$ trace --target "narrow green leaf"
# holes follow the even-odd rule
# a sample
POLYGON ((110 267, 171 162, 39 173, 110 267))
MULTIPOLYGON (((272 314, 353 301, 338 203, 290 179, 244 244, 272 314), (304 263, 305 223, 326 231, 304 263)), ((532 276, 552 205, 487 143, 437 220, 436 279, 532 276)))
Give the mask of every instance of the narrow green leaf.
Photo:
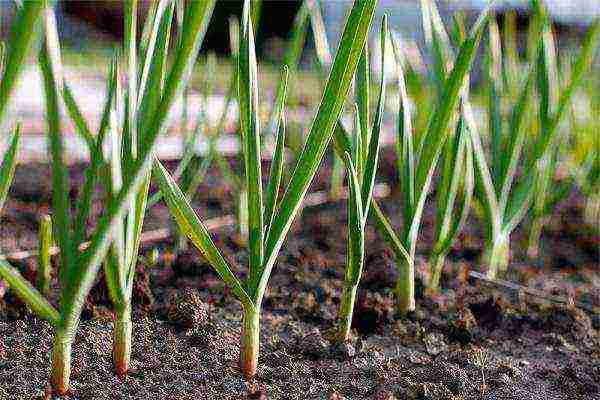
POLYGON ((68 173, 64 158, 64 147, 60 119, 60 89, 62 85, 62 72, 60 60, 60 50, 53 11, 49 8, 45 11, 45 31, 46 39, 39 56, 39 62, 43 77, 46 108, 46 115, 48 126, 48 134, 52 163, 52 184, 53 190, 52 201, 57 241, 62 251, 60 255, 61 265, 59 275, 61 283, 64 283, 65 274, 68 274, 74 262, 74 248, 70 232, 71 227, 68 173))
POLYGON ((17 156, 20 143, 20 125, 17 125, 10 141, 9 147, 4 154, 0 168, 0 212, 1 212, 9 190, 14 174, 17 162, 17 156))
POLYGON ((362 148, 370 143, 370 138, 370 100, 370 66, 368 41, 367 41, 361 54, 356 73, 356 84, 355 88, 356 92, 356 101, 358 106, 358 110, 360 125, 360 142, 363 146, 359 148, 361 155, 360 159, 355 159, 358 176, 361 177, 363 169, 363 162, 367 157, 367 148, 362 148))
POLYGON ((372 214, 375 218, 378 230, 385 240, 391 247, 397 257, 402 257, 409 265, 413 263, 413 259, 396 234, 393 228, 381 209, 374 199, 372 199, 371 207, 374 212, 372 214))
POLYGON ((29 50, 33 46, 40 31, 40 16, 46 6, 46 0, 39 1, 27 1, 18 10, 12 23, 11 30, 8 42, 9 46, 5 59, 2 79, 0 82, 0 122, 2 121, 5 109, 15 86, 17 84, 22 67, 29 50))
POLYGON ((242 136, 246 180, 245 185, 248 195, 248 214, 249 244, 250 294, 253 295, 262 269, 263 257, 264 224, 263 217, 263 202, 260 148, 260 131, 258 115, 258 104, 259 100, 258 89, 257 63, 254 45, 254 37, 251 18, 250 0, 245 0, 242 27, 242 39, 240 43, 238 74, 238 98, 240 109, 240 128, 242 136))
POLYGON ((59 314, 55 308, 14 268, 4 260, 0 259, 0 277, 6 281, 10 287, 27 305, 37 315, 41 318, 46 320, 53 325, 56 326, 60 318, 59 314))
POLYGON ((474 186, 473 153, 469 135, 466 128, 462 122, 458 122, 462 126, 458 132, 460 133, 459 145, 462 149, 462 157, 456 157, 457 164, 464 164, 456 168, 461 170, 461 176, 454 175, 453 180, 450 185, 453 199, 448 205, 449 214, 446 214, 449 222, 447 226, 438 236, 438 242, 433 250, 434 254, 443 254, 449 251, 450 247, 462 229, 468 216, 473 195, 474 186), (458 191, 458 180, 463 177, 461 202, 459 204, 458 209, 454 212, 456 194, 453 194, 458 191))
POLYGON ((363 154, 362 149, 362 140, 363 136, 361 131, 362 127, 360 112, 358 104, 355 104, 354 116, 353 135, 353 148, 352 157, 357 167, 357 174, 360 183, 362 180, 362 164, 363 166, 362 157, 363 154))
POLYGON ((63 99, 68 113, 75 125, 76 131, 85 142, 87 146, 90 157, 95 147, 95 141, 93 136, 81 111, 74 98, 71 90, 68 85, 64 82, 62 90, 63 99))
MULTIPOLYGON (((85 237, 87 222, 90 213, 94 191, 100 172, 101 167, 105 164, 102 151, 104 141, 109 124, 110 112, 114 99, 117 83, 118 76, 117 71, 117 59, 115 55, 112 61, 110 69, 107 87, 107 98, 105 103, 98 133, 96 137, 90 158, 90 164, 86 170, 84 184, 76 204, 76 211, 74 223, 73 241, 76 249, 83 243, 85 237)), ((109 182, 104 182, 106 190, 110 188, 109 182)))
POLYGON ((172 0, 163 0, 157 12, 153 27, 150 45, 146 53, 137 101, 138 107, 138 131, 142 140, 150 122, 152 113, 157 109, 161 99, 161 92, 164 82, 166 63, 166 59, 170 41, 170 35, 174 9, 172 0))
POLYGON ((316 53, 323 77, 327 73, 333 58, 331 54, 324 23, 320 7, 320 2, 317 0, 307 2, 310 11, 311 25, 316 53))
POLYGON ((127 125, 126 129, 131 137, 131 152, 125 151, 127 157, 130 153, 132 159, 137 158, 138 139, 137 132, 137 87, 137 9, 138 4, 137 0, 124 0, 124 50, 127 66, 127 80, 128 88, 127 103, 125 119, 127 125))
POLYGON ((167 171, 158 160, 155 160, 153 171, 153 175, 156 179, 173 217, 175 218, 181 230, 201 252, 221 277, 231 288, 243 305, 253 307, 253 302, 243 288, 242 284, 232 272, 227 262, 223 257, 211 238, 209 233, 193 210, 183 194, 167 171))
POLYGON ((527 117, 529 113, 529 107, 533 94, 533 90, 536 74, 535 68, 532 66, 526 78, 526 81, 522 89, 517 102, 513 108, 510 122, 508 142, 501 158, 500 187, 500 195, 499 206, 501 210, 505 210, 512 184, 517 172, 517 168, 525 139, 527 117))
POLYGON ((38 248, 39 250, 38 257, 36 286, 39 292, 42 296, 46 296, 49 294, 51 287, 51 283, 52 275, 51 277, 52 267, 50 250, 53 244, 52 233, 52 221, 50 215, 44 215, 40 218, 40 222, 38 238, 39 243, 38 248))
POLYGON ((411 114, 411 103, 408 94, 404 75, 401 49, 397 39, 393 37, 392 42, 396 63, 398 85, 400 94, 400 98, 398 114, 398 137, 396 141, 396 151, 398 159, 398 169, 400 172, 400 180, 399 184, 403 194, 404 200, 402 209, 403 215, 405 221, 410 221, 414 214, 415 200, 415 155, 413 143, 412 117, 411 114))
POLYGON ((380 72, 381 76, 379 87, 379 96, 377 102, 377 109, 371 134, 369 139, 368 148, 366 142, 364 145, 366 149, 366 156, 363 176, 361 197, 363 201, 362 207, 364 216, 363 226, 365 224, 369 213, 369 209, 372 197, 372 191, 374 186, 379 154, 379 141, 382 125, 383 115, 385 110, 386 94, 386 79, 387 71, 386 67, 387 49, 387 38, 388 34, 387 15, 384 15, 382 22, 380 34, 381 58, 381 64, 382 68, 380 72))
POLYGON ((364 258, 364 221, 360 186, 358 176, 351 157, 349 153, 345 153, 344 161, 348 175, 349 186, 348 209, 348 257, 346 275, 353 285, 357 284, 362 273, 364 258))
MULTIPOLYGON (((268 184, 266 189, 265 206, 264 217, 265 215, 265 236, 267 236, 273 219, 274 218, 283 170, 285 150, 285 114, 282 107, 278 114, 278 117, 280 122, 277 127, 278 135, 277 134, 276 148, 272 160, 270 168, 270 174, 268 184)), ((288 70, 284 66, 283 75, 281 80, 286 82, 288 77, 288 70)), ((285 90, 283 90, 282 98, 285 99, 285 90)), ((281 101, 283 105, 285 100, 281 101)))

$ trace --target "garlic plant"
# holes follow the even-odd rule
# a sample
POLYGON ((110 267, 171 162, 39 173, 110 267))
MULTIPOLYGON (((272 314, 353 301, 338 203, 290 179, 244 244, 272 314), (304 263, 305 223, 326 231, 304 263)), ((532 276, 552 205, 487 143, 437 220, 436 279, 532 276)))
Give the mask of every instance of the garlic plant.
MULTIPOLYGON (((365 107, 368 103, 368 90, 359 90, 358 95, 360 100, 356 107, 354 130, 352 145, 352 153, 344 152, 344 158, 349 184, 349 194, 347 202, 348 222, 346 268, 341 302, 339 310, 337 340, 343 342, 349 339, 357 291, 363 269, 365 248, 365 230, 368 216, 370 211, 372 195, 378 162, 379 142, 386 97, 386 85, 385 64, 388 32, 387 23, 387 16, 384 16, 381 27, 380 40, 382 50, 381 57, 381 64, 384 68, 381 72, 379 97, 377 105, 377 111, 373 126, 362 123, 362 118, 368 118, 369 111, 368 106, 361 112, 360 103, 365 107), (362 129, 370 130, 367 134, 363 134, 362 129)), ((366 45, 362 53, 361 60, 367 60, 366 45)), ((369 75, 370 70, 367 62, 365 76, 369 75)))
POLYGON ((259 350, 260 310, 270 275, 283 242, 326 150, 341 112, 369 30, 377 0, 357 0, 351 9, 335 60, 322 99, 301 154, 282 198, 278 201, 280 171, 283 160, 283 124, 279 126, 276 155, 273 159, 267 192, 263 193, 261 178, 260 147, 260 131, 258 115, 258 75, 254 45, 254 35, 249 0, 244 3, 243 32, 240 44, 238 71, 238 97, 240 104, 240 122, 242 134, 246 185, 248 189, 249 255, 249 271, 247 281, 243 283, 235 276, 181 190, 161 164, 155 160, 154 174, 172 214, 181 228, 227 284, 232 288, 234 294, 242 304, 244 310, 240 355, 240 366, 245 377, 252 378, 257 372, 259 350))

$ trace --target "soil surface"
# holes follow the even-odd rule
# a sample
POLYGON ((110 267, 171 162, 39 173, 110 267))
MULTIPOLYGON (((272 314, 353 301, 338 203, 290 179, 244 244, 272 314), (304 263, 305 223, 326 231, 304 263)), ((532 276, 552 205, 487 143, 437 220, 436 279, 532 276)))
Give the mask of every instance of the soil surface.
MULTIPOLYGON (((470 277, 468 272, 485 270, 480 261, 484 235, 477 217, 473 215, 449 256, 443 277, 441 295, 425 296, 422 283, 428 273, 427 257, 434 231, 434 203, 427 206, 418 250, 417 311, 403 319, 395 315, 392 291, 396 275, 393 255, 372 226, 368 226, 366 263, 356 305, 352 342, 334 346, 329 340, 339 304, 345 261, 346 214, 344 200, 305 208, 288 236, 272 275, 263 308, 259 371, 257 380, 245 383, 237 367, 241 308, 201 255, 193 248, 174 255, 172 240, 145 245, 134 287, 134 335, 131 374, 123 381, 114 375, 111 363, 112 312, 108 293, 101 276, 89 296, 74 346, 71 399, 520 399, 600 399, 600 275, 598 263, 600 239, 597 228, 584 225, 581 216, 583 199, 575 192, 560 205, 543 234, 541 256, 537 261, 526 258, 524 243, 527 231, 517 230, 511 239, 512 262, 503 279, 571 299, 571 305, 558 304, 470 277), (160 251, 157 263, 150 262, 149 251, 157 247, 160 251)), ((0 286, 0 399, 46 398, 52 330, 48 324, 35 318, 5 286, 0 286)), ((4 254, 23 249, 36 249, 38 217, 50 209, 50 173, 46 165, 19 166, 0 224, 0 247, 4 254)), ((193 203, 203 219, 232 213, 235 209, 232 194, 222 183, 218 171, 211 171, 193 203)), ((234 227, 228 226, 213 232, 213 239, 243 278, 248 255, 234 227)), ((163 228, 171 224, 166 208, 161 202, 147 213, 145 229, 163 228)), ((396 227, 401 226, 399 193, 393 192, 380 202, 396 227)), ((393 154, 383 152, 379 177, 388 182, 395 180, 393 154)), ((32 258, 14 264, 32 281, 35 277, 36 259, 32 258)), ((82 181, 82 165, 71 167, 73 196, 82 181)), ((329 169, 324 168, 310 190, 326 189, 329 169)), ((94 218, 102 212, 101 199, 94 203, 94 218)))

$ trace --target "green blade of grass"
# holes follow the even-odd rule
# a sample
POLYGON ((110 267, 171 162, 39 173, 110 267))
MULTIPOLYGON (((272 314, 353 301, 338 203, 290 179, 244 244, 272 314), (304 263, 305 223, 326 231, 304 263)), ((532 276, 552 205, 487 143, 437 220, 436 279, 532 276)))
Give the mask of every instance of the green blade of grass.
POLYGON ((270 272, 275 262, 277 255, 311 181, 325 152, 336 125, 349 90, 352 77, 355 71, 368 34, 377 0, 367 0, 355 2, 348 18, 323 96, 305 144, 280 205, 267 239, 265 249, 265 262, 257 293, 264 293, 270 272))
POLYGON ((469 135, 465 126, 461 123, 462 126, 459 130, 461 151, 463 155, 454 157, 458 164, 465 164, 460 168, 456 168, 461 170, 461 175, 454 174, 450 186, 453 200, 449 202, 446 209, 449 211, 444 217, 443 227, 437 236, 440 239, 433 249, 434 254, 443 254, 449 251, 451 246, 466 222, 468 216, 473 195, 474 184, 473 155, 469 135), (464 181, 462 185, 462 197, 457 210, 454 211, 455 205, 456 193, 458 190, 460 175, 464 176, 464 181))
POLYGON ((362 207, 361 190, 357 173, 349 153, 345 153, 344 162, 347 169, 349 185, 348 210, 348 263, 346 273, 349 282, 356 286, 362 273, 364 257, 364 219, 362 207))
POLYGON ((374 186, 379 154, 379 141, 382 125, 383 115, 385 110, 386 96, 386 75, 387 42, 388 30, 387 15, 384 15, 380 33, 381 59, 381 77, 379 85, 379 96, 377 102, 377 108, 372 130, 369 140, 368 146, 364 143, 366 149, 364 171, 363 176, 361 197, 363 202, 362 206, 364 217, 363 226, 366 221, 372 197, 372 191, 374 186))
POLYGON ((62 283, 74 264, 74 248, 70 232, 71 226, 68 174, 64 158, 64 147, 60 119, 59 95, 62 84, 61 80, 62 74, 60 62, 60 52, 53 11, 48 7, 45 12, 46 39, 39 56, 39 62, 43 77, 48 129, 48 136, 52 161, 52 185, 53 189, 52 200, 56 235, 59 246, 63 250, 60 255, 61 265, 59 276, 62 283))
POLYGON ((357 170, 357 175, 360 183, 362 179, 362 164, 363 166, 362 157, 363 154, 362 149, 362 126, 360 112, 358 104, 355 104, 354 120, 353 131, 353 149, 352 156, 355 161, 357 170))
POLYGON ((503 74, 503 78, 506 86, 513 97, 516 93, 516 87, 518 71, 518 65, 519 59, 518 55, 516 10, 510 10, 504 14, 504 23, 503 28, 505 52, 503 74))
POLYGON ((170 34, 174 10, 173 2, 169 0, 164 7, 159 7, 154 23, 152 41, 146 53, 143 69, 142 78, 139 89, 138 104, 138 130, 142 141, 151 119, 150 115, 159 105, 161 98, 161 92, 164 82, 167 53, 170 41, 170 34))
POLYGON ((400 99, 398 113, 398 137, 396 141, 396 152, 398 156, 397 162, 400 173, 400 178, 399 185, 403 194, 404 202, 402 209, 403 216, 405 221, 411 220, 414 214, 415 200, 415 165, 411 108, 411 103, 408 95, 403 68, 402 56, 400 46, 396 38, 393 38, 392 43, 396 64, 398 85, 400 94, 400 99))
POLYGON ((7 53, 5 57, 4 68, 0 85, 0 121, 2 120, 6 106, 17 82, 24 62, 30 48, 33 46, 40 31, 39 26, 40 16, 46 5, 46 1, 27 1, 19 8, 11 26, 11 30, 8 42, 10 45, 7 53))
POLYGON ((245 307, 254 307, 253 302, 245 291, 241 283, 231 270, 227 262, 223 257, 211 238, 207 230, 191 207, 184 195, 166 170, 158 160, 155 160, 153 171, 153 176, 155 177, 172 214, 181 229, 215 269, 220 276, 231 288, 234 293, 245 307))
MULTIPOLYGON (((84 241, 85 237, 87 222, 91 209, 93 196, 95 187, 101 173, 101 167, 105 164, 102 150, 104 141, 108 127, 111 107, 113 103, 117 84, 117 59, 115 55, 112 61, 110 69, 107 87, 107 97, 100 123, 98 134, 95 140, 89 167, 86 169, 83 187, 77 200, 74 227, 73 239, 75 247, 78 248, 84 241)), ((106 190, 110 187, 109 183, 104 181, 106 190)))
POLYGON ((313 33, 314 43, 318 61, 321 68, 321 73, 325 76, 332 61, 332 58, 326 32, 325 26, 320 7, 320 2, 317 0, 309 2, 308 6, 310 11, 311 25, 313 33))
POLYGON ((127 79, 128 89, 126 113, 125 117, 126 129, 131 137, 131 152, 126 150, 124 153, 126 157, 130 154, 133 160, 137 157, 138 140, 137 133, 137 98, 135 94, 137 93, 137 16, 138 0, 124 0, 124 50, 127 66, 127 79))
POLYGON ((518 165, 526 135, 526 128, 527 117, 530 113, 529 106, 531 102, 533 94, 533 90, 536 74, 536 69, 532 66, 527 76, 517 102, 512 110, 509 130, 510 130, 507 146, 503 150, 501 158, 500 183, 500 193, 499 206, 501 210, 504 210, 508 201, 512 185, 516 175, 518 165))
POLYGON ((52 325, 56 326, 60 318, 58 311, 25 279, 22 276, 17 270, 5 261, 0 258, 0 277, 6 281, 10 287, 27 305, 36 315, 52 324, 52 325))
POLYGON ((394 229, 375 200, 373 198, 371 206, 373 211, 372 215, 374 216, 377 225, 378 231, 383 236, 385 241, 392 247, 392 249, 397 256, 402 256, 408 264, 412 264, 414 260, 396 234, 394 229))
MULTIPOLYGON (((366 147, 370 141, 369 138, 371 130, 370 125, 370 66, 368 41, 367 41, 362 52, 357 68, 355 80, 356 102, 357 102, 360 125, 360 142, 366 147)), ((362 178, 363 162, 367 157, 367 148, 360 145, 359 150, 361 154, 360 159, 355 159, 358 176, 362 178)))
MULTIPOLYGON (((371 200, 371 208, 375 211, 371 214, 375 219, 378 230, 388 244, 393 250, 396 255, 405 259, 407 263, 411 264, 413 262, 411 257, 400 240, 397 236, 391 224, 373 197, 371 200)), ((345 152, 349 153, 351 150, 351 144, 347 133, 342 123, 339 120, 334 132, 334 150, 338 156, 342 156, 345 152)))
POLYGON ((75 125, 76 131, 85 142, 91 157, 95 147, 95 141, 93 136, 82 113, 81 112, 74 98, 70 87, 65 83, 63 86, 62 94, 66 109, 71 119, 75 125))
MULTIPOLYGON (((257 63, 254 45, 254 36, 252 28, 250 1, 247 0, 244 5, 242 24, 242 35, 240 43, 238 74, 238 99, 240 110, 240 127, 244 159, 247 195, 249 240, 248 244, 249 252, 249 265, 251 281, 256 281, 262 270, 263 256, 264 225, 263 216, 263 198, 260 149, 260 131, 258 115, 258 105, 259 101, 257 63)), ((254 294, 255 286, 249 285, 251 295, 254 294)))
MULTIPOLYGON (((153 6, 146 18, 143 31, 147 36, 142 35, 140 43, 142 66, 138 89, 138 111, 141 115, 142 105, 147 89, 148 80, 153 75, 150 70, 154 60, 154 55, 157 44, 161 42, 160 33, 165 12, 170 12, 171 16, 166 18, 172 21, 174 7, 172 0, 161 0, 157 2, 152 2, 153 6)), ((159 44, 159 51, 164 50, 159 44)), ((145 119, 140 117, 140 123, 145 119)), ((171 27, 171 21, 167 26, 171 27)), ((164 71, 159 72, 164 73, 164 71)))
POLYGON ((489 80, 488 111, 490 138, 490 150, 493 179, 497 196, 501 191, 501 178, 503 150, 503 126, 501 106, 501 95, 503 88, 501 82, 502 65, 501 42, 498 28, 495 17, 490 19, 489 26, 489 45, 486 53, 487 71, 489 80))
POLYGON ((38 245, 39 253, 38 255, 36 287, 39 292, 42 296, 47 296, 51 290, 52 271, 51 256, 50 251, 53 244, 52 231, 52 221, 50 215, 44 214, 40 219, 40 223, 38 237, 38 245))
MULTIPOLYGON (((107 281, 113 281, 112 285, 118 287, 120 291, 124 293, 124 289, 126 285, 126 251, 125 241, 131 238, 124 238, 124 223, 123 219, 119 219, 113 224, 112 231, 111 252, 114 256, 114 262, 109 262, 104 265, 110 268, 105 268, 107 271, 107 281), (112 280, 113 275, 117 281, 112 280)), ((123 152, 122 145, 122 139, 119 135, 116 111, 116 104, 112 105, 110 114, 108 132, 111 148, 110 165, 111 189, 110 197, 111 201, 114 197, 121 189, 123 185, 122 156, 123 152)), ((120 300, 123 297, 116 297, 120 300)))
POLYGON ((17 162, 17 156, 20 143, 20 125, 17 125, 10 140, 9 146, 3 156, 2 162, 0 165, 0 212, 1 212, 9 190, 10 185, 12 181, 17 162))
POLYGON ((452 218, 454 203, 458 194, 459 185, 464 166, 462 160, 464 153, 464 132, 463 121, 459 118, 455 133, 450 137, 447 140, 442 151, 441 160, 440 177, 436 191, 436 238, 444 237, 447 234, 452 218))
MULTIPOLYGON (((267 236, 275 213, 279 191, 280 191, 281 180, 283 169, 285 150, 285 114, 282 106, 277 115, 280 122, 277 126, 277 132, 278 132, 275 151, 272 160, 270 168, 270 174, 268 184, 266 189, 264 217, 265 215, 265 236, 267 236)), ((287 67, 284 66, 281 81, 287 82, 288 73, 287 67)), ((286 91, 284 89, 281 94, 282 98, 281 104, 283 105, 285 102, 286 91)))
POLYGON ((501 224, 500 212, 490 169, 486 160, 486 156, 469 101, 463 102, 463 116, 470 135, 474 156, 476 175, 476 179, 475 192, 484 210, 485 217, 488 222, 485 227, 488 229, 487 235, 488 239, 496 236, 500 234, 501 224))

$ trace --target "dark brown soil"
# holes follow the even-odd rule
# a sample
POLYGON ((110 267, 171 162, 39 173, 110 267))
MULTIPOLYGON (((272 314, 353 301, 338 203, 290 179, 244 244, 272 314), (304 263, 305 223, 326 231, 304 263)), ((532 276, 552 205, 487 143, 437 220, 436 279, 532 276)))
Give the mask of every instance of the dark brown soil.
MULTIPOLYGON (((581 197, 575 193, 562 204, 543 235, 541 260, 527 260, 522 244, 527 232, 517 231, 513 237, 511 265, 505 279, 569 298, 586 310, 516 293, 468 277, 468 270, 481 270, 482 229, 473 216, 450 255, 443 278, 443 293, 433 299, 424 297, 421 278, 427 274, 426 258, 419 257, 418 301, 416 313, 402 319, 395 315, 391 289, 396 276, 393 255, 372 227, 367 228, 367 257, 353 324, 355 336, 351 343, 333 347, 328 340, 338 308, 345 260, 346 206, 341 202, 307 208, 285 244, 271 278, 262 320, 260 368, 256 382, 244 382, 237 368, 241 308, 198 252, 192 249, 175 257, 170 242, 153 244, 162 251, 156 266, 140 260, 134 293, 135 307, 134 344, 131 375, 122 382, 113 374, 110 357, 112 318, 106 288, 100 279, 90 295, 74 347, 72 399, 422 399, 600 399, 600 285, 598 232, 581 221, 581 197)), ((0 327, 0 399, 29 399, 45 397, 52 332, 48 325, 34 318, 9 291, 1 298, 0 327)), ((49 174, 43 166, 20 167, 0 224, 0 246, 4 252, 36 248, 37 217, 50 208, 49 174)), ((231 193, 220 185, 219 173, 212 172, 193 203, 203 218, 233 213, 231 193)), ((214 232, 215 241, 243 277, 246 254, 232 226, 214 232)), ((431 243, 434 205, 427 206, 419 254, 425 256, 431 243)), ((169 225, 167 210, 160 203, 149 212, 145 229, 153 229, 169 225)), ((400 225, 398 193, 381 202, 395 225, 400 225)), ((382 178, 393 180, 393 158, 387 153, 382 156, 382 178)), ((17 264, 31 280, 35 275, 35 258, 17 264)), ((316 180, 312 190, 326 188, 327 171, 316 180)), ((73 188, 81 181, 81 166, 73 167, 73 188)), ((102 212, 100 201, 94 205, 95 216, 102 212)))

